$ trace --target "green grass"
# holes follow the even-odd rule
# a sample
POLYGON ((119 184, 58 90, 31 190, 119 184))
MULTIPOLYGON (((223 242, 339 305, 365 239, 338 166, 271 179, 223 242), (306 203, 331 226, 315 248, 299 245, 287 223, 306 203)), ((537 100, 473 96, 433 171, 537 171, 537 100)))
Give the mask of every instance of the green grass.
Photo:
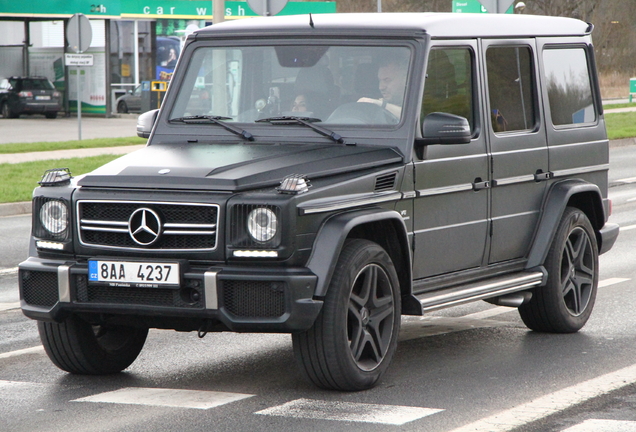
POLYGON ((78 141, 47 142, 25 143, 0 144, 0 154, 21 153, 45 151, 93 148, 122 146, 139 145, 147 143, 147 139, 136 137, 131 137, 127 138, 106 138, 90 139, 78 141))
POLYGON ((612 109, 619 108, 636 107, 636 103, 622 103, 618 104, 605 104, 603 105, 604 109, 612 109))
POLYGON ((72 174, 76 176, 80 174, 87 173, 108 162, 117 158, 120 155, 103 155, 91 157, 53 160, 38 161, 13 164, 0 164, 0 176, 3 180, 0 190, 0 203, 22 202, 31 200, 33 191, 45 170, 55 168, 69 168, 72 174))
POLYGON ((610 140, 626 138, 636 137, 636 112, 627 112, 625 113, 617 113, 605 114, 606 125, 608 136, 610 140))

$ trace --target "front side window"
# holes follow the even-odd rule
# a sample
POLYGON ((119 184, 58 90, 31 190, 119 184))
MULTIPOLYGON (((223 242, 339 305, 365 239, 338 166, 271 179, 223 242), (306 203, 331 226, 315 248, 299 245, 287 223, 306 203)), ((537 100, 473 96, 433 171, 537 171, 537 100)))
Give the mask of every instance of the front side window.
POLYGON ((406 47, 302 45, 275 46, 203 47, 195 49, 187 66, 187 70, 170 115, 170 119, 203 115, 224 117, 228 122, 254 122, 275 117, 292 116, 311 118, 313 122, 349 125, 387 125, 399 123, 405 98, 411 51, 406 47))
POLYGON ((445 48, 441 49, 433 49, 429 54, 421 114, 422 119, 427 115, 433 112, 446 112, 467 118, 472 130, 474 130, 473 107, 473 84, 472 80, 473 70, 473 58, 471 50, 467 48, 445 48))
POLYGON ((544 70, 547 81, 547 89, 552 121, 555 126, 559 126, 593 122, 597 119, 593 103, 591 83, 586 54, 584 48, 569 48, 567 49, 546 49, 543 54, 544 70))
POLYGON ((535 127, 536 119, 534 104, 536 86, 534 80, 532 57, 532 53, 529 47, 490 47, 486 52, 486 60, 492 125, 494 132, 498 133, 514 131, 530 130, 535 127))

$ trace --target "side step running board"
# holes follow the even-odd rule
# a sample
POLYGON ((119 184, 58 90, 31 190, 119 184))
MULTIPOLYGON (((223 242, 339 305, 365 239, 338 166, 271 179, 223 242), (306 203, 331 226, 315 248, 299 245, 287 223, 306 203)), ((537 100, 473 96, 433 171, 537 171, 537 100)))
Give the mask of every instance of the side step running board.
POLYGON ((455 286, 448 288, 420 294, 415 296, 421 304, 422 308, 422 312, 427 312, 479 300, 495 297, 538 286, 544 284, 545 273, 541 271, 536 271, 532 272, 523 272, 484 280, 464 285, 455 286))

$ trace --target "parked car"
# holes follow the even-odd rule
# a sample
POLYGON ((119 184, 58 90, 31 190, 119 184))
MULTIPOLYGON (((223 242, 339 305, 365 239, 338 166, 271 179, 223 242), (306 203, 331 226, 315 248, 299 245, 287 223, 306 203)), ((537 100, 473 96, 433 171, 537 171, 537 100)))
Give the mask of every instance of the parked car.
POLYGON ((16 118, 23 114, 43 114, 48 118, 53 119, 57 117, 58 113, 62 108, 61 93, 55 89, 54 85, 45 77, 34 76, 34 77, 14 77, 0 79, 0 111, 4 118, 16 118))
POLYGON ((517 308, 526 327, 538 332, 571 333, 583 328, 593 310, 598 286, 599 256, 613 246, 620 228, 608 221, 611 207, 608 192, 609 147, 594 59, 590 24, 571 18, 517 15, 409 14, 335 14, 258 18, 216 24, 189 35, 162 107, 140 115, 136 132, 149 140, 146 147, 75 179, 65 169, 47 172, 34 192, 30 257, 18 267, 23 312, 38 322, 41 340, 52 362, 65 371, 82 374, 108 374, 126 369, 140 353, 150 328, 205 332, 221 331, 290 333, 299 368, 310 381, 323 388, 353 391, 373 387, 385 373, 396 349, 402 315, 416 315, 477 300, 517 308), (294 103, 305 95, 302 110, 294 103))
POLYGON ((129 91, 124 95, 117 98, 116 103, 117 111, 118 113, 141 112, 141 84, 134 89, 135 90, 129 91))

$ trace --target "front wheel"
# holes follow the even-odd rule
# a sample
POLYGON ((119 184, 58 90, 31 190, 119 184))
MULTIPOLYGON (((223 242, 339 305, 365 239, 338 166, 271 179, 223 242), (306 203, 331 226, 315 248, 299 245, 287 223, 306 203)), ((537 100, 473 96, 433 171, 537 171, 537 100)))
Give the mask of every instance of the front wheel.
POLYGON ((537 288, 529 302, 519 307, 520 316, 528 328, 536 331, 562 333, 571 333, 580 330, 590 317, 595 301, 598 282, 598 248, 595 234, 587 215, 577 208, 567 207, 560 222, 545 262, 548 278, 546 286, 537 288))
POLYGON ((118 104, 117 109, 118 113, 128 113, 128 107, 125 101, 120 101, 118 104))
POLYGON ((354 239, 346 242, 340 256, 321 312, 310 330, 293 335, 294 354, 307 378, 321 388, 348 391, 364 390, 374 386, 387 369, 396 349, 400 323, 401 300, 398 278, 393 264, 387 253, 377 244, 366 240, 354 239))
POLYGON ((145 342, 148 332, 148 328, 137 328, 122 326, 93 325, 75 316, 71 316, 61 323, 38 322, 38 329, 42 343, 48 356, 55 365, 65 371, 75 374, 99 375, 116 373, 122 371, 132 364, 139 354, 145 342))

